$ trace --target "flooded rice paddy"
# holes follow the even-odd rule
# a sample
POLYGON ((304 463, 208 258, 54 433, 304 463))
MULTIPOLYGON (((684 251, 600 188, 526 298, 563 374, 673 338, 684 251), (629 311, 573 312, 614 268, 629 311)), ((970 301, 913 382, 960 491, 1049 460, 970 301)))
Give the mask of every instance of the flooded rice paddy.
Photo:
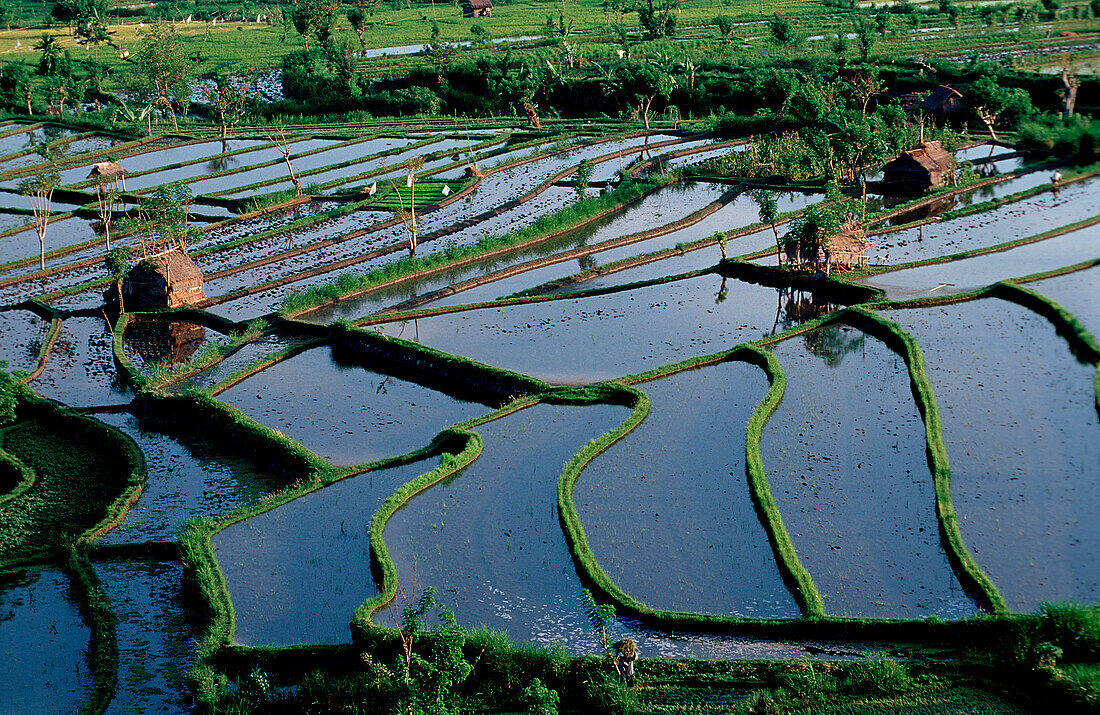
POLYGON ((965 618, 978 610, 957 581, 940 542, 932 477, 928 467, 924 425, 911 393, 905 361, 879 341, 847 325, 830 325, 784 341, 773 347, 788 381, 784 398, 763 432, 761 454, 779 511, 800 558, 824 598, 826 614, 840 616, 884 618, 965 618))
POLYGON ((255 420, 289 436, 337 465, 359 464, 409 452, 426 444, 443 428, 488 411, 487 406, 462 401, 420 385, 353 365, 342 365, 334 360, 328 347, 309 350, 263 370, 220 394, 219 399, 239 408, 255 420), (299 388, 303 382, 310 382, 314 387, 304 394, 299 388))
POLYGON ((989 299, 936 308, 894 311, 888 315, 916 337, 922 348, 940 409, 951 472, 951 492, 964 540, 1014 611, 1031 611, 1045 601, 1072 600, 1092 604, 1100 594, 1100 523, 1094 517, 1097 508, 1095 478, 1100 472, 1100 441, 1095 389, 1096 366, 1079 363, 1050 323, 1016 304, 989 299))
MULTIPOLYGON (((664 187, 624 210, 541 243, 315 310, 305 320, 319 325, 365 316, 411 299, 454 312, 369 328, 553 383, 583 385, 635 374, 775 335, 837 307, 802 294, 718 276, 719 247, 675 250, 758 222, 757 205, 734 185, 685 182, 664 187), (549 283, 538 302, 461 309, 549 283), (595 271, 656 250, 662 257, 622 271, 595 271), (679 222, 723 197, 727 204, 683 226, 679 222), (600 295, 563 293, 608 288, 600 295)), ((1096 601, 1100 590, 1094 478, 1100 468, 1094 365, 1079 362, 1049 321, 1006 301, 986 299, 953 305, 887 312, 921 345, 941 416, 964 543, 1016 612, 1031 612, 1046 600, 1096 601)), ((946 560, 923 431, 904 360, 875 338, 843 325, 828 325, 770 344, 787 378, 785 396, 763 430, 761 457, 784 525, 830 616, 958 620, 978 612, 946 560)), ((172 547, 192 517, 217 519, 287 488, 289 482, 217 442, 217 433, 203 425, 172 429, 139 419, 124 408, 134 397, 121 383, 100 291, 79 284, 106 277, 100 243, 47 259, 53 275, 37 277, 37 240, 23 215, 7 214, 0 261, 25 260, 0 272, 4 307, 50 291, 73 290, 48 302, 67 313, 43 374, 29 385, 44 397, 82 408, 134 440, 146 458, 149 481, 117 526, 98 539, 94 568, 118 618, 119 684, 108 712, 180 711, 197 636, 172 547)), ((749 491, 744 461, 747 421, 769 389, 765 373, 757 366, 731 360, 637 384, 652 400, 647 419, 582 470, 573 495, 597 562, 626 593, 655 608, 771 620, 800 617, 749 491)), ((464 626, 500 629, 519 642, 562 643, 575 654, 599 651, 579 601, 583 584, 559 523, 557 489, 563 466, 591 440, 622 424, 630 412, 620 405, 535 405, 474 428, 485 442, 479 459, 395 512, 383 535, 406 589, 436 588, 464 626)), ((422 449, 442 430, 488 413, 499 404, 455 385, 446 374, 335 360, 331 347, 271 321, 266 331, 209 368, 165 386, 166 391, 222 390, 216 398, 313 451, 339 470, 422 449), (256 364, 294 347, 309 348, 255 372, 256 364)), ((368 525, 377 507, 398 488, 440 463, 435 457, 352 476, 223 529, 212 542, 235 608, 238 645, 347 644, 353 610, 377 592, 368 549, 368 525)), ((244 321, 275 312, 291 291, 325 284, 345 270, 370 271, 403 257, 404 229, 385 210, 327 214, 348 200, 326 188, 308 204, 208 225, 192 244, 215 314, 244 321)), ((478 150, 484 178, 468 197, 418 213, 424 257, 524 227, 578 200, 564 172, 597 157, 593 182, 658 155, 675 164, 699 162, 719 152, 706 139, 651 135, 517 149, 502 143, 478 150)), ((13 664, 0 675, 0 701, 31 712, 80 710, 91 695, 89 639, 68 575, 54 566, 0 572, 0 650, 13 664), (17 659, 26 641, 44 643, 45 658, 17 659)), ((928 260, 1028 237, 1094 217, 1098 182, 1090 178, 967 217, 904 226, 873 237, 872 264, 928 260)), ((281 156, 264 137, 229 141, 159 142, 120 151, 135 191, 172 179, 189 177, 195 193, 252 195, 290 187, 281 156)), ((1095 259, 1096 224, 1011 250, 863 278, 895 297, 943 295, 1095 259)), ((396 177, 396 164, 422 137, 363 136, 357 139, 295 136, 290 147, 306 184, 355 185, 370 168, 396 177)), ((804 647, 763 640, 663 632, 623 618, 610 635, 638 640, 643 656, 798 658, 804 647)), ((181 365, 223 335, 195 322, 133 324, 121 349, 140 370, 162 360, 181 365)), ((0 356, 11 370, 32 370, 50 323, 25 309, 0 311, 0 356)), ((1100 329, 1100 305, 1091 268, 1027 284, 1065 307, 1096 335, 1100 329)), ((936 210, 964 208, 1043 185, 1050 176, 1041 170, 967 193, 936 210)), ((461 179, 465 148, 488 137, 438 134, 418 154, 447 150, 428 167, 446 167, 441 177, 461 179)), ((53 221, 45 248, 56 250, 97 238, 87 217, 53 221)), ((728 256, 759 255, 775 248, 772 230, 764 227, 728 242, 728 256)), ((0 138, 0 171, 30 166, 17 156, 37 129, 0 138)), ((961 151, 962 159, 994 158, 998 173, 1021 168, 1007 147, 980 146, 961 151)), ((777 193, 781 213, 802 210, 820 199, 815 194, 777 193)), ((68 145, 73 153, 98 151, 114 140, 87 134, 68 145)), ((219 220, 233 216, 223 205, 193 208, 219 220)), ((393 625, 400 601, 377 614, 377 623, 393 625)), ((83 182, 88 166, 74 164, 64 180, 83 182)), ((24 197, 4 192, 2 204, 26 209, 24 197)))
POLYGON ((800 611, 782 580, 765 531, 753 506, 746 477, 744 432, 750 416, 769 389, 767 379, 760 367, 736 361, 679 373, 636 386, 651 398, 651 411, 641 425, 584 468, 573 494, 590 544, 601 566, 626 593, 656 608, 683 612, 714 613, 757 618, 797 618, 800 611))

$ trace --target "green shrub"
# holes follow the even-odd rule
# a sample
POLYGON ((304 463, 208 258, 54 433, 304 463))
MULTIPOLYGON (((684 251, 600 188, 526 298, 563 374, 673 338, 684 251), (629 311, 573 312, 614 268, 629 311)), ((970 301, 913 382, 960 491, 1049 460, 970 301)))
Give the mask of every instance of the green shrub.
POLYGON ((889 695, 907 691, 914 685, 907 668, 893 659, 858 661, 850 665, 845 671, 842 683, 843 689, 850 693, 860 695, 889 695))
POLYGON ((560 697, 557 692, 544 686, 539 679, 535 677, 523 692, 523 699, 529 714, 534 715, 557 715, 560 697))
POLYGON ((637 710, 638 702, 636 693, 631 689, 626 687, 616 675, 604 670, 596 670, 591 673, 584 692, 585 711, 603 713, 610 715, 630 715, 637 710))

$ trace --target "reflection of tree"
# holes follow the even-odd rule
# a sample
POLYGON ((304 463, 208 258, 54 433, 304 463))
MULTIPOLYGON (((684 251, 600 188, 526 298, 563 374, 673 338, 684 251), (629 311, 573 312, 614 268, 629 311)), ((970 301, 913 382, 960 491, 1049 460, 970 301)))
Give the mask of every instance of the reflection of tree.
POLYGON ((775 329, 781 326, 785 330, 807 321, 818 318, 835 310, 836 306, 811 292, 799 290, 791 287, 777 287, 778 302, 775 329))
POLYGON ((812 331, 806 334, 803 339, 808 350, 814 355, 823 359, 826 365, 831 368, 839 367, 844 357, 862 348, 866 337, 863 333, 845 325, 832 324, 812 331))

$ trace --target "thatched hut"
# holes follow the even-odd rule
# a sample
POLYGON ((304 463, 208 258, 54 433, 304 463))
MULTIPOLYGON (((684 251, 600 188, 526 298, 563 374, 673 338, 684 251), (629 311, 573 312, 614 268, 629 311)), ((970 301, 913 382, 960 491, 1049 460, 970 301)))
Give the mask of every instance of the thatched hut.
POLYGON ((90 179, 103 179, 110 184, 124 179, 128 172, 117 162, 106 161, 94 164, 87 178, 90 179))
POLYGON ((491 17, 493 6, 491 0, 463 0, 463 16, 467 18, 487 17, 491 17))
POLYGON ((888 190, 895 192, 917 193, 944 185, 947 181, 954 182, 956 161, 939 141, 921 142, 918 148, 904 152, 886 165, 883 170, 883 182, 888 190))
POLYGON ((123 285, 123 295, 127 310, 151 310, 178 307, 198 303, 206 298, 203 288, 203 273, 182 248, 176 247, 161 252, 144 259, 128 273, 123 285))
POLYGON ((863 267, 867 261, 867 253, 870 243, 864 231, 858 222, 853 221, 845 224, 837 234, 827 239, 823 247, 825 267, 827 275, 831 271, 832 267, 842 265, 849 269, 855 266, 863 267))

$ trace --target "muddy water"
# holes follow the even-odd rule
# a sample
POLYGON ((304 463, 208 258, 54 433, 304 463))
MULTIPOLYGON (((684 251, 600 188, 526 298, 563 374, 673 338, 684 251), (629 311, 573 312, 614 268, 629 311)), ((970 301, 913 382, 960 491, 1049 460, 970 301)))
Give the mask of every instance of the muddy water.
POLYGON ((962 292, 985 286, 1001 280, 1047 271, 1075 264, 1098 256, 1097 239, 1100 235, 1100 224, 1096 224, 1072 232, 1013 249, 952 262, 890 272, 855 281, 884 289, 891 299, 897 299, 962 292))
POLYGON ((96 564, 94 568, 110 600, 118 620, 116 627, 119 660, 118 679, 114 697, 106 710, 106 715, 121 715, 138 712, 187 712, 190 704, 187 677, 197 656, 194 645, 197 635, 186 614, 182 585, 184 569, 176 562, 109 561, 96 564))
POLYGON ((1072 313, 1094 336, 1100 336, 1100 281, 1100 268, 1095 267, 1089 269, 1028 284, 1026 286, 1057 302, 1072 313))
MULTIPOLYGON (((89 220, 84 218, 74 216, 51 221, 47 224, 45 236, 45 248, 48 252, 102 237, 94 231, 89 220)), ((35 259, 32 264, 18 269, 18 273, 25 273, 39 270, 39 259, 40 246, 37 232, 31 223, 30 228, 15 234, 0 239, 0 263, 31 258, 35 259)), ((32 221, 31 217, 27 217, 25 223, 32 221)), ((48 267, 52 261, 47 260, 48 267)))
POLYGON ((275 335, 267 335, 259 339, 248 342, 223 360, 198 374, 167 388, 172 391, 184 391, 191 388, 208 389, 212 387, 253 363, 299 343, 296 339, 275 335))
POLYGON ((425 460, 391 469, 369 472, 341 481, 222 531, 213 538, 215 553, 227 583, 236 616, 234 642, 246 645, 336 644, 350 642, 349 624, 356 608, 378 592, 370 569, 369 528, 374 512, 397 488, 435 467, 437 460, 425 460))
POLYGON ((800 558, 824 598, 828 615, 883 618, 964 618, 978 610, 957 581, 940 542, 933 481, 927 464, 924 426, 912 396, 907 369, 903 359, 880 342, 848 326, 830 326, 783 342, 773 347, 788 381, 784 399, 764 430, 760 451, 779 511, 800 558))
POLYGON ((650 415, 636 429, 586 466, 573 493, 589 542, 601 566, 624 591, 647 605, 660 609, 761 618, 798 618, 800 611, 781 579, 768 538, 753 507, 746 480, 744 438, 748 418, 769 389, 766 376, 759 368, 742 362, 727 362, 638 385, 652 400, 650 415))
POLYGON ((0 670, 0 702, 7 713, 75 713, 86 705, 91 694, 93 676, 89 669, 85 654, 90 642, 90 632, 83 622, 77 603, 73 602, 70 578, 60 571, 41 568, 26 568, 0 573, 0 613, 4 618, 0 634, 0 656, 5 664, 0 670))
MULTIPOLYGON (((1056 227, 1070 224, 1096 215, 1096 208, 1100 203, 1100 176, 1067 185, 1057 194, 1047 192, 982 213, 872 237, 873 248, 869 252, 871 262, 901 263, 957 253, 1000 244, 1038 234, 1056 227)), ((1022 178, 1033 177, 1037 174, 1029 174, 1022 178)))
POLYGON ((176 541, 189 518, 196 516, 212 518, 229 512, 241 505, 254 502, 285 485, 257 468, 252 462, 226 453, 200 438, 189 438, 184 441, 141 425, 135 416, 126 413, 112 414, 96 414, 98 419, 122 431, 134 439, 146 457, 148 480, 139 500, 126 515, 120 524, 102 537, 98 542, 109 544, 137 543, 149 541, 176 541))
POLYGON ((185 364, 205 347, 217 343, 226 343, 227 339, 219 333, 202 325, 185 321, 135 320, 127 325, 123 339, 123 352, 139 371, 152 364, 162 363, 171 368, 177 368, 185 364))
POLYGON ((1032 611, 1043 601, 1095 602, 1100 594, 1100 524, 1097 520, 1096 474, 1100 474, 1100 431, 1094 391, 1095 367, 1076 362, 1065 342, 1047 321, 1015 304, 997 300, 982 300, 937 308, 887 313, 916 337, 921 346, 940 410, 951 471, 952 498, 961 522, 962 537, 979 565, 990 575, 1013 611, 1032 611))
POLYGON ((101 318, 70 318, 63 321, 60 333, 51 351, 44 370, 40 377, 30 383, 30 387, 43 396, 76 407, 127 403, 133 396, 122 383, 114 362, 110 326, 101 318))
POLYGON ((22 310, 0 311, 0 334, 4 338, 0 343, 0 361, 6 361, 7 366, 0 366, 0 370, 11 372, 19 370, 31 372, 36 365, 39 350, 48 332, 49 322, 28 311, 22 310))
MULTIPOLYGON (((719 299, 724 280, 712 274, 700 277, 599 296, 470 311, 418 320, 420 343, 558 383, 587 383, 650 369, 696 355, 709 354, 770 333, 776 320, 777 292, 771 288, 729 280, 724 282, 726 293, 719 299)), ((383 331, 390 334, 410 328, 397 324, 386 324, 383 331)))
POLYGON ((330 349, 324 347, 310 350, 264 370, 219 395, 220 399, 241 409, 255 420, 281 432, 338 465, 357 464, 406 453, 424 446, 442 429, 489 410, 484 405, 463 402, 431 389, 359 367, 340 365, 333 360, 330 349))

